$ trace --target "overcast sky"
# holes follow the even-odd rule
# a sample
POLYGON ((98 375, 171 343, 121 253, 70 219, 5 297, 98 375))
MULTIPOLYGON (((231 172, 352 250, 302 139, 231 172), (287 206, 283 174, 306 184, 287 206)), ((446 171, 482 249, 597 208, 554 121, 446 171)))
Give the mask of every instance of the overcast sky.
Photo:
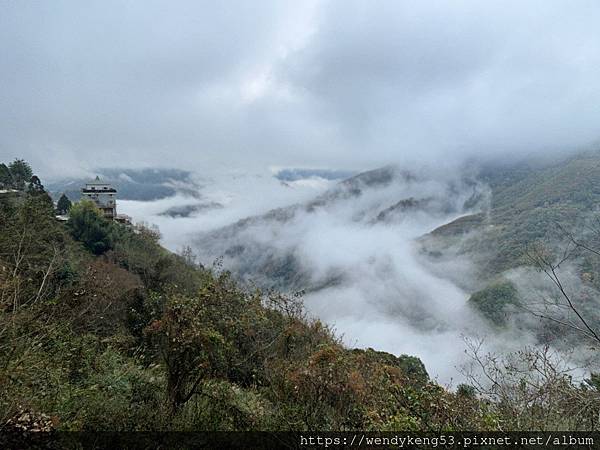
POLYGON ((94 166, 166 165, 202 169, 211 165, 369 168, 390 162, 458 160, 467 155, 503 155, 579 146, 600 139, 600 3, 596 1, 421 1, 267 1, 33 1, 1 0, 0 5, 0 161, 22 156, 32 161, 41 174, 94 166))

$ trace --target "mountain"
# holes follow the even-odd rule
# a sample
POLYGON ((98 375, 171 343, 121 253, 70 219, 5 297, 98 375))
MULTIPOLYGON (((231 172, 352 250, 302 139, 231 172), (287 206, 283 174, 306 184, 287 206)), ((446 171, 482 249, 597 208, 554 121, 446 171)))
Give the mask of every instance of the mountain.
POLYGON ((275 209, 263 215, 247 217, 232 224, 207 233, 198 234, 193 242, 207 260, 223 256, 237 274, 244 278, 290 288, 307 287, 307 281, 293 251, 276 248, 271 240, 260 239, 260 233, 272 232, 276 238, 285 236, 287 226, 302 220, 311 220, 335 211, 350 223, 369 225, 398 223, 419 214, 427 214, 434 217, 453 216, 451 220, 437 224, 432 230, 425 230, 419 241, 423 254, 433 258, 458 256, 467 258, 475 264, 477 281, 472 286, 479 286, 508 270, 525 264, 523 253, 527 246, 537 241, 556 241, 557 222, 568 228, 578 227, 600 204, 600 153, 589 152, 547 165, 519 164, 488 164, 469 170, 469 174, 445 180, 422 174, 417 175, 392 166, 358 174, 342 181, 311 201, 275 209), (437 185, 430 196, 427 192, 433 184, 437 185), (243 234, 244 244, 239 242, 243 234))
POLYGON ((247 217, 232 224, 206 233, 198 233, 192 242, 203 260, 208 261, 223 257, 225 265, 239 278, 256 283, 266 288, 275 287, 287 290, 316 290, 340 282, 345 275, 334 268, 317 277, 312 276, 303 257, 298 234, 306 233, 310 227, 319 225, 320 220, 339 220, 346 226, 366 227, 390 225, 423 216, 432 217, 435 224, 445 217, 453 217, 466 211, 476 210, 485 196, 480 183, 467 177, 436 180, 391 166, 357 174, 340 182, 332 188, 310 201, 272 210, 263 215, 247 217))
POLYGON ((467 256, 477 262, 479 279, 490 279, 508 270, 526 263, 523 259, 525 248, 535 242, 551 243, 557 240, 557 223, 569 230, 574 230, 583 224, 592 214, 597 212, 600 204, 600 153, 588 152, 542 167, 506 166, 501 168, 490 166, 481 168, 480 180, 490 186, 491 192, 490 204, 484 212, 459 218, 435 229, 422 240, 425 250, 431 253, 438 253, 450 250, 467 256))
MULTIPOLYGON (((420 333, 435 330, 452 330, 458 334, 470 328, 480 328, 491 334, 496 327, 511 329, 538 342, 564 336, 565 332, 545 323, 534 322, 520 309, 532 296, 555 296, 548 280, 533 269, 524 252, 534 244, 542 244, 548 249, 559 249, 562 244, 558 223, 567 230, 577 230, 590 219, 600 203, 600 153, 589 152, 546 164, 490 164, 465 167, 461 173, 451 175, 425 171, 411 172, 390 166, 352 176, 311 200, 246 218, 224 227, 195 235, 193 245, 202 260, 208 262, 222 258, 223 264, 238 279, 266 288, 306 292, 312 309, 324 319, 339 322, 340 309, 352 304, 355 310, 346 312, 343 332, 360 337, 365 308, 370 308, 373 322, 390 320, 398 327, 420 333), (488 330, 469 315, 471 310, 493 327, 488 330)), ((593 260, 573 260, 571 283, 574 290, 593 297, 600 287, 599 264, 593 260)), ((370 335, 363 337, 369 345, 378 346, 382 340, 370 335)), ((586 312, 596 302, 588 303, 583 307, 586 312)))
MULTIPOLYGON (((198 195, 199 186, 193 178, 191 172, 178 169, 160 169, 156 168, 146 169, 102 168, 96 170, 94 174, 103 180, 112 184, 117 188, 119 198, 125 200, 131 200, 152 201, 172 196, 179 193, 194 197, 198 195)), ((46 187, 53 197, 57 197, 64 193, 72 200, 77 200, 81 197, 80 190, 89 179, 82 178, 80 179, 66 179, 58 180, 47 183, 46 187)))
MULTIPOLYGON (((343 346, 330 328, 304 314, 300 298, 242 288, 226 273, 199 267, 190 256, 178 256, 160 246, 158 232, 140 225, 128 226, 108 220, 91 203, 81 202, 72 205, 68 222, 56 221, 53 202, 43 189, 27 188, 2 192, 0 196, 0 349, 0 404, 2 433, 0 441, 1 448, 70 447, 73 437, 51 431, 99 431, 288 430, 393 429, 406 422, 419 432, 432 426, 447 429, 464 397, 434 383, 418 357, 343 346)), ((467 411, 462 415, 465 429, 481 428, 485 423, 478 414, 467 411)), ((155 445, 137 436, 134 447, 155 445)))
MULTIPOLYGON (((592 248, 599 247, 597 214, 600 203, 600 152, 585 152, 550 164, 534 166, 517 165, 482 167, 479 178, 491 188, 489 205, 479 213, 462 216, 439 227, 419 239, 422 253, 433 260, 448 261, 461 258, 470 261, 473 268, 472 277, 465 287, 472 294, 468 303, 492 324, 521 328, 534 333, 536 341, 562 346, 556 342, 563 340, 573 346, 580 346, 582 335, 573 335, 561 322, 576 327, 582 324, 573 319, 573 311, 545 273, 540 270, 532 256, 544 252, 545 261, 557 261, 566 255, 570 256, 558 266, 556 273, 571 302, 592 327, 600 328, 600 318, 597 313, 600 285, 600 261, 590 252, 575 251, 571 238, 590 243, 592 248), (553 319, 539 323, 532 321, 534 315, 553 319)), ((457 282, 462 275, 449 272, 446 277, 457 282)))
POLYGON ((274 177, 284 182, 291 182, 315 178, 319 178, 327 180, 335 180, 346 179, 356 174, 354 172, 345 170, 321 169, 285 168, 287 169, 281 169, 276 172, 274 177))

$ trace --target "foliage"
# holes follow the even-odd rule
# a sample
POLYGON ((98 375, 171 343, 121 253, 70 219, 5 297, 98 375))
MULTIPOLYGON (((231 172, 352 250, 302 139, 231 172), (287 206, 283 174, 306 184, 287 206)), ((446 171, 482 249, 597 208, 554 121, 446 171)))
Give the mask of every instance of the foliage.
POLYGON ((35 195, 44 195, 48 197, 48 199, 50 199, 43 186, 40 179, 35 175, 33 175, 30 179, 30 181, 27 189, 30 194, 35 195))
POLYGON ((6 189, 12 187, 14 182, 13 177, 7 165, 3 163, 0 163, 0 188, 6 189))
POLYGON ((63 193, 59 199, 57 203, 57 213, 63 215, 68 214, 72 206, 72 203, 68 197, 63 193))
POLYGON ((480 214, 462 217, 433 231, 425 245, 431 251, 457 246, 459 253, 466 254, 476 262, 478 278, 483 281, 492 281, 504 271, 520 266, 529 264, 524 255, 528 247, 538 242, 549 244, 557 239, 556 223, 561 223, 567 230, 583 224, 600 202, 600 151, 579 154, 559 164, 531 167, 521 164, 515 167, 500 167, 496 164, 481 171, 481 179, 489 184, 492 190, 491 202, 489 209, 480 214))
POLYGON ((501 427, 505 430, 539 430, 548 431, 567 430, 571 431, 598 430, 600 426, 598 419, 600 412, 600 394, 595 387, 594 377, 587 383, 574 383, 574 372, 563 359, 548 347, 540 348, 526 348, 506 355, 480 354, 480 344, 471 342, 469 346, 469 352, 473 359, 473 364, 464 371, 476 393, 490 400, 495 410, 501 427))
POLYGON ((8 165, 9 172, 12 179, 12 187, 19 190, 23 190, 25 188, 25 184, 29 182, 33 176, 33 172, 30 165, 22 159, 16 159, 8 165))
POLYGON ((471 295, 468 302, 477 309, 490 323, 501 326, 505 324, 510 307, 514 307, 520 304, 516 287, 510 281, 498 281, 489 285, 483 289, 471 295))
POLYGON ((67 276, 70 265, 68 258, 68 243, 66 234, 54 219, 52 203, 45 195, 31 195, 13 204, 9 203, 0 204, 0 253, 1 263, 0 281, 5 280, 0 285, 0 307, 5 308, 11 306, 13 310, 50 298, 54 295, 58 286, 52 282, 67 276))
POLYGON ((112 262, 139 276, 144 284, 151 290, 159 290, 170 284, 176 285, 178 289, 187 292, 194 292, 198 287, 193 274, 193 269, 185 264, 184 259, 167 251, 159 245, 160 233, 155 229, 143 224, 138 224, 131 228, 119 226, 114 227, 115 234, 112 243, 112 251, 107 255, 112 262))
POLYGON ((102 254, 112 248, 114 240, 115 226, 112 222, 104 218, 102 213, 91 200, 82 200, 71 208, 68 224, 68 228, 74 239, 83 243, 87 250, 96 255, 102 254))

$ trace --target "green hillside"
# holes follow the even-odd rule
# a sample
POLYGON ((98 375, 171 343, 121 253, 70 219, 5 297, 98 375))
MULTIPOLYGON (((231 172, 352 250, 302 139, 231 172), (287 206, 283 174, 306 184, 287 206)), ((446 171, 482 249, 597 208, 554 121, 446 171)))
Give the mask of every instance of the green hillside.
MULTIPOLYGON (((471 303, 494 323, 503 322, 504 318, 499 318, 502 313, 502 300, 494 304, 488 299, 504 297, 496 293, 498 285, 507 285, 501 274, 510 269, 532 264, 525 252, 534 247, 556 252, 565 248, 565 232, 578 234, 593 219, 600 203, 600 152, 589 152, 580 154, 565 160, 541 167, 516 166, 492 167, 482 170, 481 179, 490 185, 492 193, 489 207, 480 213, 461 217, 434 230, 421 240, 424 251, 435 257, 451 254, 462 255, 473 261, 476 268, 476 285, 480 290, 471 297, 471 303)), ((600 268, 597 259, 588 257, 579 261, 582 278, 600 288, 600 279, 594 275, 600 268)))
POLYGON ((479 262, 480 267, 479 276, 483 279, 491 279, 506 270, 525 263, 523 254, 528 245, 538 242, 550 244, 557 240, 558 223, 566 229, 573 230, 587 220, 600 204, 600 153, 586 153, 554 165, 540 168, 525 168, 520 167, 483 170, 482 177, 492 188, 490 208, 480 214, 462 217, 433 231, 428 239, 424 240, 426 249, 445 248, 458 244, 461 252, 469 255, 479 262))
MULTIPOLYGON (((459 430, 555 429, 595 429, 600 408, 600 394, 592 382, 579 386, 561 374, 538 386, 506 380, 507 397, 500 391, 494 396, 478 397, 476 386, 462 385, 454 392, 431 381, 418 357, 392 355, 379 351, 346 348, 329 328, 304 314, 300 297, 240 288, 227 272, 197 264, 191 252, 176 256, 160 246, 158 231, 141 226, 129 227, 105 220, 92 203, 80 202, 72 206, 68 223, 56 221, 53 203, 38 179, 12 184, 16 189, 0 193, 0 429, 13 431, 86 430, 405 430, 437 432, 459 430)), ((13 182, 18 176, 5 166, 13 182)))

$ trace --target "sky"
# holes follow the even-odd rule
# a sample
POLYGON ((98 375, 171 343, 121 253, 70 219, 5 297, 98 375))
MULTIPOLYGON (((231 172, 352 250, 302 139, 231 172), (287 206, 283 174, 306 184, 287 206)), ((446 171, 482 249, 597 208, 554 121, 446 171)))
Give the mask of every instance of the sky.
POLYGON ((27 1, 5 0, 0 3, 0 161, 24 156, 43 174, 50 177, 102 166, 168 166, 210 171, 210 167, 306 167, 366 169, 390 163, 432 162, 443 165, 474 156, 502 159, 508 155, 541 154, 589 145, 600 137, 600 3, 594 0, 468 1, 357 1, 351 0, 255 1, 27 1))

